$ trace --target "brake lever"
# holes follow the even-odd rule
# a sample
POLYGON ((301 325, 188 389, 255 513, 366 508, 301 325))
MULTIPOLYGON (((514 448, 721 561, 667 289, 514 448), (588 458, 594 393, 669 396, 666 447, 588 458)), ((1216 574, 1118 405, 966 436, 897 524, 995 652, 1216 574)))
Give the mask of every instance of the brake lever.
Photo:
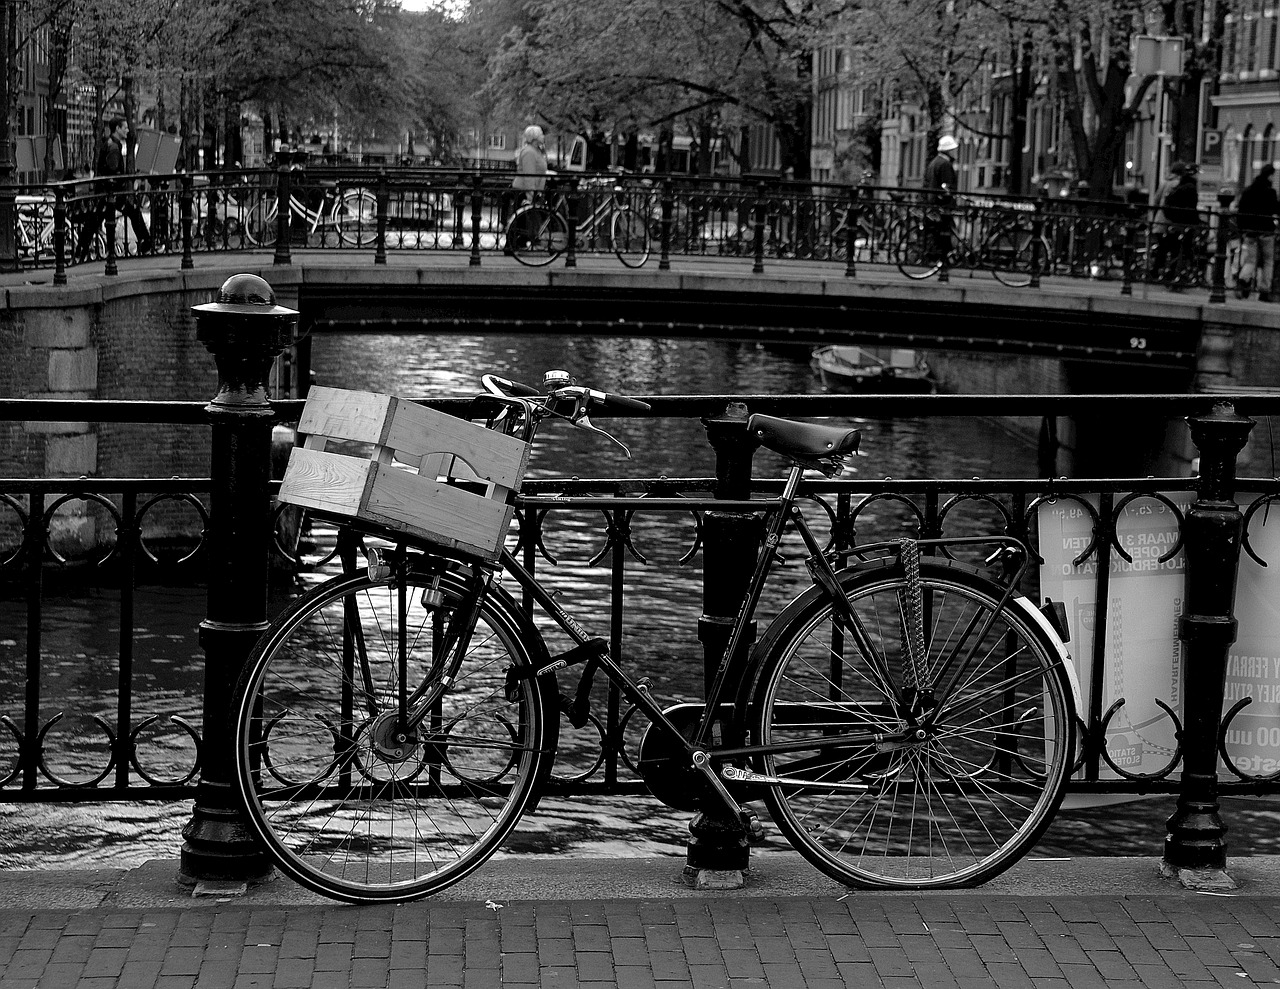
POLYGON ((619 447, 623 452, 628 460, 634 459, 628 447, 611 434, 592 423, 588 414, 588 401, 591 394, 590 389, 580 388, 565 388, 556 393, 558 397, 571 398, 574 403, 574 410, 568 418, 572 425, 585 429, 603 436, 619 447))
POLYGON ((621 448, 628 460, 633 459, 628 447, 610 433, 594 425, 591 421, 584 406, 580 406, 581 411, 575 413, 573 420, 574 424, 589 431, 602 435, 621 448))

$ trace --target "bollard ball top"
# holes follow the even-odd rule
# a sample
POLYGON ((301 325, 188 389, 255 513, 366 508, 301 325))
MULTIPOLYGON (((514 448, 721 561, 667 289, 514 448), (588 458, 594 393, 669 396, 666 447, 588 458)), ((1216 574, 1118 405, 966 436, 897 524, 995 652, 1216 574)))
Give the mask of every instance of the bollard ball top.
POLYGON ((274 291, 266 280, 256 274, 242 273, 229 277, 220 287, 215 302, 193 307, 193 311, 198 315, 213 314, 246 315, 276 317, 298 316, 296 311, 277 305, 274 291))

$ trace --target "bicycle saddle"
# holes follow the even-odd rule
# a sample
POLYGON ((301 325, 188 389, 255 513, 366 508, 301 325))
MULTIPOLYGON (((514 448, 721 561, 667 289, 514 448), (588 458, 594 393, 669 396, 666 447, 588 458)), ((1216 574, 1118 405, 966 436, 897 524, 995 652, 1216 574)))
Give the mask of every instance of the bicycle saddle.
POLYGON ((860 439, 860 429, 831 426, 797 421, 760 414, 752 414, 747 421, 748 430, 759 440, 761 445, 783 456, 800 461, 841 457, 857 452, 860 439))

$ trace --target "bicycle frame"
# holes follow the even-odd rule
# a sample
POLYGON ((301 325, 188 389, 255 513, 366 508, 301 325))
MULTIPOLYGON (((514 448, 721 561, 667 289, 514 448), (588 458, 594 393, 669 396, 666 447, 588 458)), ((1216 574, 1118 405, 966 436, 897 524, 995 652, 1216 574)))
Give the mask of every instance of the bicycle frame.
MULTIPOLYGON (((824 591, 844 628, 875 668, 884 684, 893 686, 893 702, 902 716, 903 728, 896 732, 833 732, 824 740, 824 746, 874 746, 880 753, 913 744, 927 728, 934 684, 897 684, 845 596, 838 575, 795 502, 804 467, 792 465, 780 497, 758 503, 767 516, 765 535, 756 565, 692 733, 687 735, 669 718, 642 678, 636 680, 602 648, 591 648, 594 643, 604 643, 576 621, 508 550, 502 550, 499 563, 573 642, 579 655, 556 657, 530 674, 536 678, 582 661, 588 664, 577 686, 580 696, 590 689, 597 667, 618 687, 622 695, 685 752, 691 763, 703 774, 726 808, 736 816, 744 812, 736 799, 729 793, 716 767, 726 761, 814 748, 813 740, 718 746, 711 737, 723 703, 732 701, 737 709, 741 698, 725 696, 741 687, 731 679, 744 638, 774 565, 776 549, 788 524, 794 525, 808 552, 807 565, 815 585, 824 591)), ((1028 556, 1018 541, 1001 535, 912 541, 920 548, 980 544, 1001 546, 1000 552, 1022 549, 1022 564, 1005 586, 1005 595, 979 626, 976 619, 960 636, 947 662, 938 670, 933 683, 945 680, 944 691, 962 681, 981 643, 1014 594, 1017 581, 1028 565, 1028 556)), ((442 662, 435 664, 412 694, 400 696, 400 730, 408 737, 428 718, 439 692, 447 688, 453 673, 442 662)), ((475 591, 459 610, 447 633, 445 655, 460 657, 465 651, 471 625, 497 568, 475 573, 475 591)), ((724 777, 747 783, 784 782, 749 770, 735 769, 724 777)), ((901 541, 872 543, 855 551, 861 557, 899 551, 901 541)), ((818 782, 788 777, 785 782, 831 789, 864 788, 864 784, 818 782)), ((400 644, 400 685, 406 684, 406 649, 400 644)))

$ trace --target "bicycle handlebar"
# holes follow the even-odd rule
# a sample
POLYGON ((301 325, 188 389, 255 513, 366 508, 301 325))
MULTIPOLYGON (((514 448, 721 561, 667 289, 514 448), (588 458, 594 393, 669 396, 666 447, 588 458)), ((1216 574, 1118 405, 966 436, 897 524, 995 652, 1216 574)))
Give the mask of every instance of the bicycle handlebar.
POLYGON ((487 393, 524 409, 526 419, 533 427, 529 434, 531 438, 539 421, 544 417, 555 415, 567 419, 571 425, 601 434, 621 448, 627 457, 631 460, 630 450, 613 435, 593 424, 588 414, 592 405, 617 411, 648 412, 652 407, 644 401, 615 393, 608 393, 576 384, 567 371, 553 370, 544 374, 544 388, 540 389, 493 374, 482 375, 482 385, 487 393), (556 408, 561 403, 572 403, 572 410, 567 416, 556 408), (530 400, 546 396, 541 404, 530 400))

